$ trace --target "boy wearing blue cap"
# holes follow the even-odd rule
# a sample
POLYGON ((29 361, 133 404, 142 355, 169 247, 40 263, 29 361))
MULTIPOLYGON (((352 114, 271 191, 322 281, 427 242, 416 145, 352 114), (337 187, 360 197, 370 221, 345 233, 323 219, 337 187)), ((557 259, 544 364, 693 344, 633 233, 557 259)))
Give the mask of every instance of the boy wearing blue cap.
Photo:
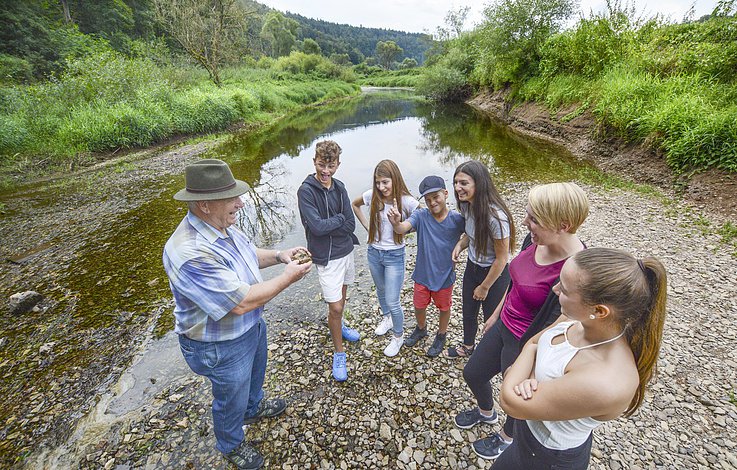
POLYGON ((388 210, 387 214, 395 232, 404 234, 413 229, 417 232, 417 251, 415 269, 411 277, 415 281, 413 299, 417 325, 404 344, 409 347, 413 346, 421 339, 427 336, 426 310, 432 300, 440 312, 438 332, 426 355, 436 358, 444 348, 450 316, 452 300, 452 291, 455 279, 454 263, 452 259, 452 252, 461 235, 464 233, 465 223, 464 219, 458 212, 449 210, 447 204, 448 192, 442 177, 432 175, 424 178, 419 187, 420 197, 424 198, 427 208, 415 210, 406 221, 401 221, 401 214, 395 210, 396 204, 388 210))

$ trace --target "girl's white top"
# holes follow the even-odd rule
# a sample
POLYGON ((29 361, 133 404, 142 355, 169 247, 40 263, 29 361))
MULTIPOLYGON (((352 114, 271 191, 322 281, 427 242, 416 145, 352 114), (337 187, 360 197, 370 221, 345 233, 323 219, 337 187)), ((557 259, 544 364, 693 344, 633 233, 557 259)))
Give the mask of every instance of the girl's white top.
MULTIPOLYGON (((542 334, 538 343, 535 366, 535 377, 538 382, 542 382, 558 378, 563 376, 567 365, 580 349, 586 349, 617 340, 621 335, 606 341, 589 345, 579 348, 572 346, 569 342, 567 336, 568 328, 578 322, 562 322, 542 334), (551 344, 552 339, 561 334, 564 334, 564 341, 558 344, 551 344)), ((584 443, 592 431, 603 422, 586 416, 586 418, 558 421, 546 421, 526 420, 531 432, 542 445, 550 449, 559 450, 569 449, 577 447, 584 443)))
POLYGON ((475 222, 469 206, 467 204, 463 204, 460 209, 460 213, 465 219, 465 230, 466 234, 469 238, 468 253, 468 259, 475 264, 484 267, 488 267, 492 265, 496 258, 494 246, 494 239, 501 240, 510 236, 510 227, 507 215, 501 208, 495 205, 490 206, 491 211, 498 215, 499 219, 490 214, 489 222, 491 239, 487 241, 486 253, 477 253, 475 246, 475 222))
MULTIPOLYGON (((384 203, 383 209, 380 212, 380 224, 379 241, 369 244, 376 249, 381 250, 391 250, 405 247, 404 242, 398 244, 394 242, 394 233, 393 228, 387 217, 388 207, 394 205, 391 203, 384 203)), ((419 206, 419 202, 411 196, 405 195, 402 198, 402 221, 406 220, 413 211, 419 206)), ((364 204, 370 208, 373 190, 368 190, 362 194, 364 204)))

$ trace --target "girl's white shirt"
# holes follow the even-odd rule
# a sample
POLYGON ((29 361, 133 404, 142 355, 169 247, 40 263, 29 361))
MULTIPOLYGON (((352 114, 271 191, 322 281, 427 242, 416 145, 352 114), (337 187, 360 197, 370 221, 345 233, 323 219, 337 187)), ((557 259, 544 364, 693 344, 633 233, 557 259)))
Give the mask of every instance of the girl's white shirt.
MULTIPOLYGON (((379 250, 391 250, 405 247, 405 242, 398 244, 394 242, 394 233, 393 228, 387 217, 388 207, 394 205, 391 203, 384 203, 384 207, 380 212, 380 222, 379 241, 369 245, 379 250)), ((412 212, 419 207, 419 202, 412 196, 406 195, 402 197, 402 221, 406 220, 412 212)), ((362 196, 364 204, 370 208, 373 190, 367 190, 362 196)))

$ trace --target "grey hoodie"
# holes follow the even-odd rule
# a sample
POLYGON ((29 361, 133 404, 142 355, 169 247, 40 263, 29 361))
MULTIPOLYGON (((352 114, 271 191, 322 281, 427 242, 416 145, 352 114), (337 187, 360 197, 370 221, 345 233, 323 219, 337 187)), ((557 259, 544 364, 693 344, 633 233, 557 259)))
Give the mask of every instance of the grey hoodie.
POLYGON ((313 263, 325 266, 329 260, 341 258, 352 252, 353 246, 360 244, 354 233, 355 227, 355 219, 347 192, 343 183, 333 177, 331 188, 324 188, 313 174, 307 176, 297 192, 299 209, 301 221, 304 227, 308 248, 312 255, 313 263))

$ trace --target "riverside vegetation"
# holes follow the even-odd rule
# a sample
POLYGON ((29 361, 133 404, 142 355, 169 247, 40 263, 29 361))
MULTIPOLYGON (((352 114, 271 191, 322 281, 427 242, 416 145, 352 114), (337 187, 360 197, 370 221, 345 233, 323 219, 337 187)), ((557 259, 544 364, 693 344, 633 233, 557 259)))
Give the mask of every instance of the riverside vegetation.
POLYGON ((214 86, 205 71, 191 66, 158 63, 145 55, 128 57, 105 46, 93 53, 70 61, 58 79, 32 85, 23 85, 0 88, 0 150, 5 157, 0 166, 5 185, 14 176, 30 171, 37 174, 47 171, 66 170, 95 161, 93 154, 151 145, 178 135, 217 131, 241 123, 260 124, 303 106, 352 95, 359 91, 358 86, 349 82, 351 72, 319 56, 311 56, 298 52, 275 60, 266 58, 258 62, 251 60, 251 66, 227 67, 222 74, 222 87, 214 86))
POLYGON ((676 173, 715 168, 731 172, 737 171, 737 19, 737 1, 719 0, 713 13, 697 20, 689 19, 677 24, 658 17, 645 20, 637 17, 634 7, 615 0, 608 1, 608 12, 582 18, 564 31, 562 25, 576 13, 574 0, 497 0, 486 9, 486 21, 471 32, 464 33, 444 43, 440 54, 427 62, 427 68, 417 86, 425 94, 444 101, 462 100, 483 88, 505 91, 511 105, 526 101, 542 102, 561 120, 569 120, 585 112, 593 113, 602 135, 613 135, 627 141, 644 144, 663 156, 676 173))

